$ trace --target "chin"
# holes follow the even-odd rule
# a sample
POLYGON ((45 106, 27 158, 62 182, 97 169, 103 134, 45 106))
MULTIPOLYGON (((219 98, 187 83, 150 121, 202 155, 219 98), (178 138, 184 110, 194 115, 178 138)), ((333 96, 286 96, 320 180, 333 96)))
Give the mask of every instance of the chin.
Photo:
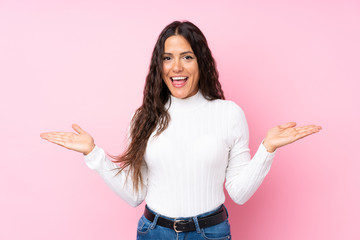
POLYGON ((188 96, 186 94, 182 94, 172 93, 171 95, 174 97, 182 99, 186 98, 188 96))
POLYGON ((170 89, 170 92, 173 97, 180 98, 184 98, 186 95, 187 94, 183 92, 176 89, 172 89, 171 91, 170 89))
POLYGON ((190 90, 180 90, 176 89, 172 91, 170 91, 172 96, 178 98, 183 99, 193 96, 197 93, 198 89, 196 90, 188 89, 190 90))

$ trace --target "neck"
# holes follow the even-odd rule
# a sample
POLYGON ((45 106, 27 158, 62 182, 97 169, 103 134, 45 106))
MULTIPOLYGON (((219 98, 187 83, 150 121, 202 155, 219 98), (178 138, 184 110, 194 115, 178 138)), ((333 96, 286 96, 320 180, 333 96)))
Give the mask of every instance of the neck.
POLYGON ((200 90, 198 90, 196 94, 190 97, 182 99, 181 98, 177 98, 171 95, 169 100, 166 104, 166 108, 168 108, 170 105, 169 111, 173 112, 174 111, 190 111, 195 109, 202 105, 202 104, 206 102, 206 100, 202 94, 200 90))

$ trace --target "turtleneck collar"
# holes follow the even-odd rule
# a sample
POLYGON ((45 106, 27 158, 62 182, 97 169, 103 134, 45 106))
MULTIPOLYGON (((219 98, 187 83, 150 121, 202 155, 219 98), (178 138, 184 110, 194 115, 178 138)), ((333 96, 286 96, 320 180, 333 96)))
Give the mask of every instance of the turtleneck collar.
POLYGON ((202 94, 200 90, 198 90, 196 94, 190 97, 184 99, 173 97, 175 96, 170 95, 170 99, 168 101, 165 105, 166 108, 170 107, 169 111, 173 112, 174 111, 189 111, 194 110, 201 106, 201 105, 207 101, 203 95, 202 94))

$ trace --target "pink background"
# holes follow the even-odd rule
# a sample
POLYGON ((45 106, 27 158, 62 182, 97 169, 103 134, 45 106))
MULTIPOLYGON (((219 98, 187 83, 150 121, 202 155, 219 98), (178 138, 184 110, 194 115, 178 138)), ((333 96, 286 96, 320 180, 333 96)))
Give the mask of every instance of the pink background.
POLYGON ((250 147, 253 155, 270 127, 295 120, 299 125, 318 124, 324 128, 321 132, 278 150, 271 171, 255 195, 243 206, 236 205, 228 196, 225 203, 229 210, 233 239, 251 240, 276 239, 360 239, 359 218, 360 211, 359 171, 360 165, 358 151, 360 112, 359 82, 360 50, 360 1, 282 1, 134 1, 130 3, 123 1, 39 1, 1 0, 0 5, 0 73, 1 85, 0 104, 1 110, 0 239, 87 239, 135 239, 137 222, 143 212, 144 204, 134 209, 114 194, 96 173, 86 167, 82 155, 42 140, 38 134, 48 131, 71 131, 71 124, 76 123, 92 134, 97 144, 113 154, 119 154, 124 146, 125 133, 131 116, 142 100, 142 92, 152 50, 160 31, 173 20, 190 20, 200 27, 207 38, 218 65, 222 85, 227 98, 239 104, 245 112, 250 130, 250 147))

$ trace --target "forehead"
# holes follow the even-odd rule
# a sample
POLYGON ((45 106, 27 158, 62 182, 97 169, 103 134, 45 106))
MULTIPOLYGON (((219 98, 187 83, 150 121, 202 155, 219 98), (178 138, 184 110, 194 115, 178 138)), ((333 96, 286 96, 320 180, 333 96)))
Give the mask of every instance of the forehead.
POLYGON ((174 53, 188 51, 192 51, 191 45, 190 44, 183 36, 179 35, 173 35, 166 39, 164 46, 164 52, 167 53, 174 53))

